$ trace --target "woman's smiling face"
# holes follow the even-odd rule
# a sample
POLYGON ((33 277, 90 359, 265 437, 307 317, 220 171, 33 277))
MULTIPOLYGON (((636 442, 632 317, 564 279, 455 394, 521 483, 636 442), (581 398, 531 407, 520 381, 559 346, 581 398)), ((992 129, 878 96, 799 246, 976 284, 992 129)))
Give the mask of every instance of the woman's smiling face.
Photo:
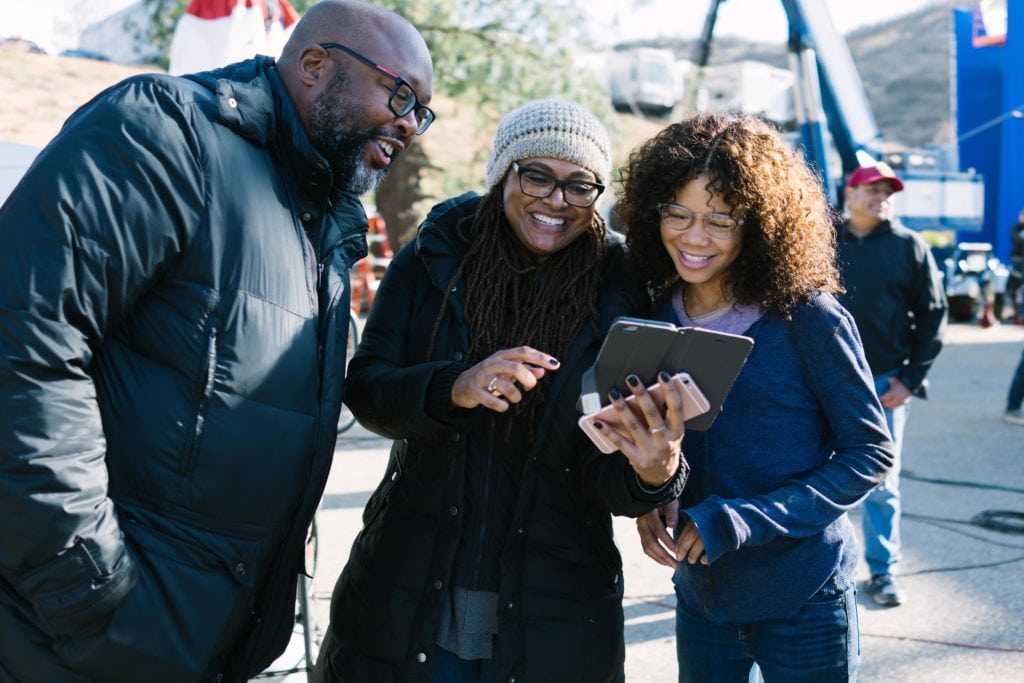
POLYGON ((536 171, 560 181, 577 180, 591 183, 598 182, 592 172, 574 163, 550 158, 527 158, 517 162, 519 172, 512 166, 507 173, 503 185, 503 201, 505 215, 515 235, 527 250, 540 259, 546 258, 568 246, 593 225, 595 206, 578 207, 565 202, 564 188, 557 188, 546 198, 533 197, 523 193, 519 173, 536 171))
MULTIPOLYGON (((666 221, 662 220, 660 230, 663 244, 682 280, 694 287, 701 289, 706 287, 720 289, 721 283, 729 268, 739 255, 742 247, 742 227, 738 228, 726 239, 710 237, 703 222, 709 219, 706 215, 696 217, 688 229, 680 231, 667 226, 666 221)), ((701 214, 731 214, 732 209, 721 196, 710 192, 706 189, 709 182, 708 177, 702 176, 692 180, 678 190, 671 202, 701 214)))

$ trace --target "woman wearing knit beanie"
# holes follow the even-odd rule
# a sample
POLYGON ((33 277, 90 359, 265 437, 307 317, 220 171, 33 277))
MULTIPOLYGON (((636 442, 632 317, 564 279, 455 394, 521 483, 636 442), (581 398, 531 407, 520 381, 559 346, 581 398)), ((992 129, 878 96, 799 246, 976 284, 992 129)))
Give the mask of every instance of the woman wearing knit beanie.
POLYGON ((616 316, 635 314, 645 295, 625 269, 622 239, 608 230, 594 205, 612 179, 609 137, 598 120, 578 104, 551 99, 531 102, 503 117, 487 165, 487 194, 465 194, 436 206, 386 272, 346 380, 346 401, 363 426, 395 440, 385 476, 366 507, 363 525, 332 597, 331 622, 316 670, 320 681, 565 681, 602 683, 622 680, 624 658, 621 559, 612 537, 611 514, 638 516, 677 496, 685 482, 677 443, 647 432, 626 453, 600 454, 577 426, 581 374, 592 365, 605 331, 616 316))

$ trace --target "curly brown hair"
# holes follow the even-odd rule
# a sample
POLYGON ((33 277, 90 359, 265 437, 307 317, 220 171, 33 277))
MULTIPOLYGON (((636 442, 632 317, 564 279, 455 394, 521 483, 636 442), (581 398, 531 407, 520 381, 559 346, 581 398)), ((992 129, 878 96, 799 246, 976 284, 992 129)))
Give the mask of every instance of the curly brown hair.
POLYGON ((673 201, 678 190, 697 177, 708 177, 708 190, 721 196, 743 222, 741 252, 726 274, 725 281, 738 303, 760 305, 763 309, 787 316, 794 302, 808 301, 813 290, 843 292, 835 261, 836 239, 832 224, 834 215, 824 196, 821 182, 774 128, 755 117, 704 113, 670 125, 634 150, 621 173, 615 216, 626 235, 630 258, 655 298, 681 281, 672 260, 667 257, 661 237, 658 204, 673 201))

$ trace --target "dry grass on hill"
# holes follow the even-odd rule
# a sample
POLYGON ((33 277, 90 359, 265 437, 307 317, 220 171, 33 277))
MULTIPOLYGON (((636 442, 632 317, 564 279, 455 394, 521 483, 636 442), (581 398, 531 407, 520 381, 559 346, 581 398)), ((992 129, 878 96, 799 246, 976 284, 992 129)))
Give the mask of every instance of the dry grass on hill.
POLYGON ((103 89, 122 79, 135 74, 154 70, 153 67, 127 66, 86 59, 66 58, 0 49, 0 91, 3 103, 0 107, 0 140, 41 147, 57 134, 69 115, 103 89))
MULTIPOLYGON (((105 88, 131 75, 158 70, 152 66, 128 66, 86 59, 67 58, 0 49, 0 92, 4 93, 0 116, 0 140, 41 147, 56 135, 69 115, 105 88)), ((437 95, 433 103, 439 115, 438 123, 420 141, 436 170, 427 174, 423 188, 429 196, 423 203, 427 208, 436 201, 466 189, 482 190, 486 157, 494 131, 493 126, 481 127, 471 106, 437 95)), ((623 163, 633 146, 657 132, 666 122, 658 120, 648 120, 626 115, 616 117, 614 161, 617 165, 623 163)))

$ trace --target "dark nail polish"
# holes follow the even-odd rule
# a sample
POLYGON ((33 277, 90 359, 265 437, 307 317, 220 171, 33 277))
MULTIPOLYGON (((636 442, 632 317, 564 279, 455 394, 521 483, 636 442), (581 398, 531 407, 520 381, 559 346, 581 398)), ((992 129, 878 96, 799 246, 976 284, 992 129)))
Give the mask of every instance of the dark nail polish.
POLYGON ((604 426, 602 422, 598 421, 595 421, 594 426, 599 430, 603 429, 604 426))
POLYGON ((554 358, 550 358, 548 362, 552 366, 557 366, 561 363, 558 360, 554 358))
POLYGON ((659 372, 659 379, 664 382, 666 382, 666 383, 671 381, 671 377, 667 372, 663 371, 659 372))
POLYGON ((621 392, 615 387, 612 387, 609 392, 609 396, 613 401, 621 398, 622 396, 621 392))
POLYGON ((639 378, 635 374, 631 374, 626 377, 627 384, 631 387, 637 387, 639 384, 639 378))

